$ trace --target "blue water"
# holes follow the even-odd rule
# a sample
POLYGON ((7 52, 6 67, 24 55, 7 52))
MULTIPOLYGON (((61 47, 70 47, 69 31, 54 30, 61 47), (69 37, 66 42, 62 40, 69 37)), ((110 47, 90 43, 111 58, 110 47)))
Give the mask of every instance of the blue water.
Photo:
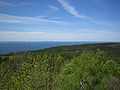
POLYGON ((53 42, 0 42, 0 54, 7 54, 12 52, 27 51, 36 50, 46 48, 59 46, 72 45, 88 44, 97 43, 104 43, 102 42, 55 42, 51 41, 53 42))

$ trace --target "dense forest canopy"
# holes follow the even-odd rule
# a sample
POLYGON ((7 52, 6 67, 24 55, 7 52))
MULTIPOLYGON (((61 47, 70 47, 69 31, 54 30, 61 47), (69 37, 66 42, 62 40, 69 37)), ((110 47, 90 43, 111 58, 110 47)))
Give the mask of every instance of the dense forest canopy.
POLYGON ((6 55, 1 55, 0 58, 0 78, 1 76, 0 83, 0 89, 3 90, 119 90, 120 88, 120 43, 107 43, 105 44, 93 44, 83 45, 67 46, 57 47, 45 49, 34 51, 13 53, 6 55))

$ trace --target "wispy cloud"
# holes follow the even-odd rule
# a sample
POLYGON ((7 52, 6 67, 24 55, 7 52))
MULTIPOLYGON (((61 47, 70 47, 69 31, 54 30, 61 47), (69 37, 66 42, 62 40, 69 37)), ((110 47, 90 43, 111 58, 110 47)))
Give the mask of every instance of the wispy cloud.
POLYGON ((45 22, 46 23, 51 23, 62 24, 66 24, 67 25, 68 24, 69 26, 70 22, 61 21, 51 20, 45 19, 41 17, 42 18, 38 17, 40 18, 36 17, 31 17, 21 16, 17 16, 5 14, 0 14, 0 22, 5 23, 39 23, 37 24, 45 22))
POLYGON ((113 26, 115 24, 113 24, 109 22, 97 21, 93 21, 93 23, 103 25, 113 26))
POLYGON ((17 6, 15 4, 3 1, 0 1, 0 6, 17 6))
POLYGON ((52 10, 50 11, 58 11, 60 9, 58 7, 51 5, 46 6, 52 10))
POLYGON ((69 4, 68 0, 58 0, 58 2, 62 5, 65 10, 76 17, 84 19, 84 18, 88 18, 88 17, 80 14, 76 9, 76 8, 69 4))
POLYGON ((67 0, 57 0, 63 7, 65 10, 74 16, 78 18, 90 20, 92 23, 103 25, 111 25, 111 23, 104 22, 96 21, 96 19, 92 17, 84 15, 82 15, 78 12, 80 11, 77 11, 75 7, 69 4, 71 3, 67 0))
POLYGON ((27 6, 25 5, 29 6, 28 5, 36 6, 36 4, 29 3, 25 2, 16 2, 16 3, 4 1, 0 1, 0 6, 12 6, 10 7, 19 6, 27 6))
POLYGON ((103 30, 97 31, 94 30, 90 32, 86 32, 82 31, 84 32, 74 33, 71 32, 67 33, 60 33, 50 32, 52 33, 44 32, 23 32, 7 31, 0 31, 0 41, 120 41, 119 36, 120 38, 120 32, 114 31, 101 31, 103 30))
POLYGON ((63 19, 63 17, 53 17, 50 19, 63 19))
POLYGON ((100 21, 102 20, 98 21, 100 20, 95 20, 91 21, 94 25, 95 24, 106 26, 119 27, 120 29, 120 22, 115 22, 104 20, 100 21))

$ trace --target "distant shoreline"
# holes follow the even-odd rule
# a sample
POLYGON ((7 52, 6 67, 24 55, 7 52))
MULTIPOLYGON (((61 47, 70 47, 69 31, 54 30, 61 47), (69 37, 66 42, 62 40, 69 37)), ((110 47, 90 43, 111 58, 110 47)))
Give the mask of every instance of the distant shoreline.
POLYGON ((107 45, 112 44, 120 44, 120 42, 110 42, 106 43, 108 42, 104 43, 105 42, 101 43, 91 43, 89 44, 90 43, 86 44, 72 45, 66 45, 60 46, 56 46, 45 48, 34 50, 23 51, 13 52, 5 54, 0 54, 0 56, 4 56, 11 55, 17 53, 31 52, 35 52, 49 49, 57 48, 66 47, 70 47, 81 46, 94 45, 102 45, 109 44, 107 45))

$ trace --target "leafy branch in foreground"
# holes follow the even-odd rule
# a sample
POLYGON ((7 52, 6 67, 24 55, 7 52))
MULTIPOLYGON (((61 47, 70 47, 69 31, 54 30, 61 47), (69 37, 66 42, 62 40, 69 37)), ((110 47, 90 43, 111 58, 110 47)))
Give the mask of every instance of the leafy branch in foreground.
POLYGON ((110 59, 109 60, 105 53, 106 52, 100 51, 98 50, 97 52, 89 51, 84 51, 81 56, 78 57, 73 59, 70 63, 66 64, 64 69, 62 71, 59 76, 62 79, 59 79, 59 84, 58 84, 60 89, 65 90, 119 90, 120 86, 120 67, 117 63, 110 59))

